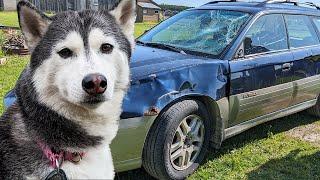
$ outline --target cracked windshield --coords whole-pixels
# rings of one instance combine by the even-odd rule
[[[223,51],[237,35],[240,29],[250,16],[248,13],[234,11],[220,10],[189,10],[178,15],[172,18],[151,30],[140,38],[140,42],[148,45],[162,45],[174,47],[182,52],[193,54],[206,54],[216,56],[220,55]]]

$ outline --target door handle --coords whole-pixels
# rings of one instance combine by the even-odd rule
[[[292,66],[292,63],[286,63],[282,65],[282,71],[290,71]]]

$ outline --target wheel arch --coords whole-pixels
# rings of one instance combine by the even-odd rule
[[[229,112],[225,112],[229,110],[229,106],[228,101],[225,97],[220,100],[216,101],[211,98],[207,96],[191,96],[191,98],[199,101],[205,104],[207,110],[210,116],[210,120],[212,121],[214,130],[212,135],[211,140],[213,147],[217,149],[221,147],[221,144],[224,139],[224,131],[226,127],[227,123],[228,117],[224,117],[229,114]]]
[[[190,95],[186,95],[180,96],[180,97],[166,103],[161,109],[158,113],[157,117],[151,126],[148,130],[145,140],[143,148],[145,147],[145,144],[150,132],[150,129],[161,115],[163,113],[169,108],[173,105],[180,101],[187,100],[196,100],[202,102],[205,106],[208,113],[209,113],[210,119],[212,121],[214,129],[213,128],[213,133],[211,138],[212,146],[217,149],[221,147],[221,144],[224,139],[224,129],[226,128],[227,118],[229,118],[225,115],[228,115],[229,106],[227,98],[223,98],[217,101],[208,96],[199,94],[188,94]]]

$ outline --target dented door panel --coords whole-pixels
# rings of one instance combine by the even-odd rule
[[[288,51],[266,55],[257,56],[250,58],[233,61],[230,62],[231,75],[230,86],[230,112],[229,127],[236,125],[249,120],[278,110],[287,108],[292,100],[293,86],[291,79],[288,79],[283,73],[282,65],[286,63],[292,63],[293,59],[292,53]]]
[[[292,51],[295,59],[293,67],[294,75],[293,77],[294,81],[294,87],[293,100],[291,104],[291,105],[295,105],[300,103],[314,99],[316,99],[319,93],[320,79],[316,64],[319,63],[320,58],[319,55],[320,54],[319,50],[319,46],[314,46],[316,47],[310,47],[299,49],[294,50]]]

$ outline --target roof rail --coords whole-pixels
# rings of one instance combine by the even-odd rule
[[[304,5],[310,6],[316,8],[318,10],[320,10],[320,6],[317,5],[312,2],[299,3],[298,0],[266,0],[262,2],[257,5],[258,6],[265,6],[266,4],[279,3],[283,3],[292,4],[296,6],[299,6],[299,4]],[[214,4],[224,2],[240,2],[236,0],[215,0],[217,1],[213,1],[206,4],[204,5],[210,4]]]
[[[298,0],[267,0],[263,2],[262,2],[256,6],[265,6],[266,4],[277,3],[290,3],[296,6],[299,6],[301,3],[301,5],[305,5],[313,7],[317,9],[318,10],[320,10],[320,6],[317,5],[312,2],[309,2],[299,3]]]
[[[296,6],[298,6],[298,0],[267,0],[263,2],[262,2],[256,6],[265,6],[266,4],[279,3],[290,3]]]
[[[205,4],[214,4],[222,2],[237,2],[237,0],[216,0],[218,1],[213,1]]]
[[[312,2],[304,2],[306,3],[301,3],[299,4],[307,5],[313,7],[314,7],[318,10],[320,10],[320,7]]]

